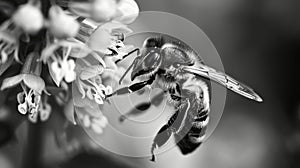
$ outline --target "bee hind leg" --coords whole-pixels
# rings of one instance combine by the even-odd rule
[[[151,151],[152,159],[151,157],[150,161],[155,161],[154,149],[158,147],[160,147],[166,143],[172,134],[172,133],[171,129],[170,129],[168,124],[167,124],[163,126],[156,135],[152,144]]]

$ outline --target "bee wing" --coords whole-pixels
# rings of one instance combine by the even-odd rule
[[[231,77],[225,74],[205,65],[201,64],[201,65],[197,67],[187,66],[183,67],[183,70],[187,72],[192,74],[210,79],[218,83],[235,92],[248,98],[256,101],[261,102],[263,101],[262,98],[249,87],[245,85]]]

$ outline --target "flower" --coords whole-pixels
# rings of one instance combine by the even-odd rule
[[[31,118],[34,119],[34,115],[32,115],[38,111],[42,91],[45,89],[45,84],[43,80],[39,77],[32,74],[20,74],[13,77],[11,77],[4,79],[3,84],[2,82],[1,90],[3,90],[14,86],[21,83],[22,88],[23,92],[18,93],[17,98],[18,103],[19,103],[18,107],[18,111],[22,114],[27,114],[29,111],[31,115],[32,114]]]
[[[23,84],[32,90],[36,93],[41,94],[45,89],[45,84],[44,80],[40,77],[33,74],[29,74],[21,73],[21,74],[11,77],[5,78],[2,84],[1,89],[2,90],[16,86],[16,85],[21,83]]]
[[[31,115],[31,119],[33,117],[34,119],[34,112],[35,114],[38,110],[40,102],[41,96],[37,92],[32,89],[29,89],[29,92],[23,85],[23,92],[18,93],[17,96],[17,100],[19,104],[18,106],[18,110],[21,114],[25,115],[28,111]]]
[[[76,76],[76,74],[74,71],[75,67],[75,63],[73,59],[67,60],[67,57],[65,57],[61,60],[62,59],[55,60],[57,61],[52,62],[51,67],[51,69],[53,73],[53,79],[58,86],[60,85],[60,82],[62,81],[63,77],[67,83],[69,83],[75,80]]]
[[[38,115],[39,116],[41,121],[45,121],[48,120],[49,117],[51,112],[51,107],[46,101],[44,102],[41,101],[41,95],[36,93],[34,90],[30,89],[29,92],[26,92],[24,87],[23,86],[24,89],[25,90],[17,95],[17,100],[19,104],[18,107],[18,111],[22,114],[24,115],[28,113],[28,118],[32,123],[36,123],[38,119]]]
[[[4,79],[2,84],[1,89],[2,90],[16,86],[18,84],[20,84],[23,90],[23,91],[17,94],[17,100],[19,104],[18,106],[18,110],[21,114],[25,114],[30,113],[30,117],[34,122],[35,118],[35,113],[38,111],[42,92],[45,91],[45,84],[44,80],[40,77],[38,76],[41,72],[41,63],[35,61],[38,56],[37,52],[33,52],[28,55],[27,56],[21,72],[21,73],[15,76],[6,78]],[[34,61],[36,64],[33,64]]]
[[[65,78],[65,81],[69,83],[75,80],[76,76],[76,73],[74,72],[75,66],[75,61],[72,59],[67,60],[70,56],[73,57],[84,57],[88,55],[88,53],[93,52],[88,47],[81,43],[76,41],[59,40],[52,43],[49,40],[47,47],[42,51],[41,58],[40,58],[44,63],[48,63],[49,71],[50,74],[53,80],[57,86],[60,86],[61,81]],[[57,51],[61,49],[62,51],[62,55],[59,55]],[[76,51],[80,50],[77,53],[71,50],[76,50]]]
[[[12,20],[16,26],[20,27],[24,32],[28,33],[33,34],[37,32],[43,27],[44,23],[44,19],[43,15],[40,10],[39,7],[34,5],[30,2],[29,3],[22,5],[19,6],[19,7],[12,17]]]
[[[49,23],[48,28],[49,30],[56,38],[61,39],[65,38],[74,37],[77,33],[79,30],[80,26],[78,22],[72,17],[64,13],[64,11],[58,6],[51,6],[51,7],[49,10]]]
[[[87,43],[88,46],[92,49],[99,52],[106,54],[110,54],[112,53],[110,49],[108,49],[118,45],[119,45],[124,35],[128,34],[132,32],[132,30],[127,27],[127,26],[120,23],[110,22],[108,22],[98,27],[93,33],[90,37]]]
[[[102,104],[105,102],[102,100],[106,98],[106,95],[108,95],[112,93],[112,87],[103,85],[102,82],[100,75],[98,75],[89,79],[83,80],[77,77],[76,84],[78,88],[78,89],[82,96],[81,95],[81,99],[83,99],[86,97],[91,100],[93,100],[98,104]]]
[[[87,113],[77,113],[78,118],[81,122],[84,127],[90,129],[96,133],[98,134],[102,134],[103,133],[103,129],[107,126],[108,122],[107,118],[103,115],[97,116],[92,116]]]
[[[91,0],[93,1],[85,2],[70,2],[69,5],[69,9],[74,13],[77,15],[92,19],[96,22],[108,22],[113,20],[125,24],[129,24],[133,22],[137,17],[139,12],[139,8],[137,4],[134,0]]]

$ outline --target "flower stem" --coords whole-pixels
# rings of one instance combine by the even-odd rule
[[[22,68],[21,73],[26,74],[30,73],[30,69],[32,64],[33,59],[35,56],[35,54],[33,53],[31,53],[27,55],[25,62]]]

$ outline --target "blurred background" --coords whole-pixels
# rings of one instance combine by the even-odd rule
[[[300,167],[300,99],[298,58],[300,54],[300,1],[296,0],[197,0],[137,0],[142,11],[162,11],[176,14],[185,18],[196,24],[206,33],[217,49],[221,57],[226,73],[254,88],[264,99],[264,103],[258,103],[242,98],[234,93],[228,92],[225,109],[219,124],[215,131],[206,143],[190,156],[182,156],[176,148],[157,156],[159,161],[155,163],[149,162],[148,158],[133,158],[115,155],[108,152],[91,152],[90,148],[79,148],[72,154],[67,154],[53,148],[54,138],[43,139],[46,150],[41,154],[40,158],[31,158],[32,160],[39,159],[46,161],[50,167],[70,167],[74,168],[81,167],[157,167],[220,168],[231,168],[286,167],[295,168]],[[24,149],[24,140],[28,134],[26,128],[31,126],[24,124],[17,132],[18,142],[10,143],[0,147],[0,168],[7,168],[22,167],[23,163],[21,154]],[[76,136],[81,138],[85,142],[88,138],[83,130],[79,133],[76,128]],[[2,128],[0,137],[6,135]],[[69,132],[75,131],[71,127]],[[54,162],[60,164],[49,164]],[[60,126],[56,126],[58,131]],[[51,121],[56,120],[52,117]]]

